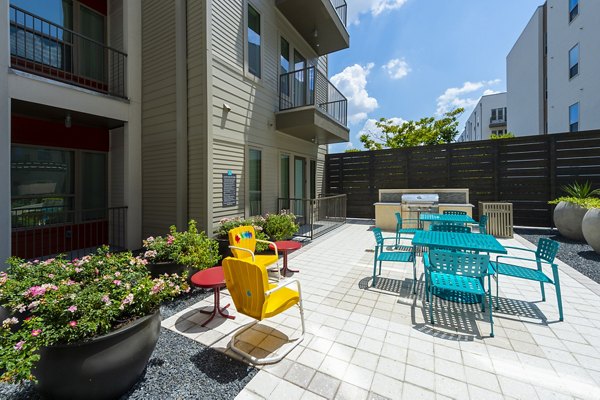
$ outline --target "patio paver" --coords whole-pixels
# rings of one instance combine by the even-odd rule
[[[279,364],[263,367],[237,398],[279,398],[283,392],[286,398],[337,398],[341,399],[396,398],[424,399],[435,398],[512,398],[543,399],[552,394],[558,398],[600,399],[600,314],[596,308],[600,301],[600,286],[559,261],[566,322],[559,322],[554,288],[546,285],[547,302],[541,302],[538,283],[500,277],[501,310],[494,313],[496,337],[489,338],[489,322],[477,305],[465,305],[436,300],[434,311],[437,324],[432,327],[424,304],[422,264],[418,263],[417,295],[412,294],[412,265],[385,264],[376,288],[371,287],[374,236],[367,225],[349,223],[291,254],[290,261],[303,272],[293,275],[302,282],[307,332],[304,341]],[[237,358],[227,347],[233,331],[253,320],[238,313],[232,303],[228,311],[238,317],[234,320],[216,318],[203,329],[197,308],[212,307],[212,298],[208,298],[164,321],[162,326]],[[298,335],[301,322],[295,308],[242,334],[243,346],[254,354],[264,355],[277,350],[285,336]],[[518,238],[500,241],[506,245],[532,248],[531,244]],[[224,289],[222,303],[233,302]]]

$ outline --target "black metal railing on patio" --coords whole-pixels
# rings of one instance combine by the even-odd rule
[[[33,14],[14,5],[10,5],[10,39],[11,67],[38,75],[119,97],[126,97],[125,83],[127,56],[125,53]]]
[[[315,106],[343,126],[347,126],[347,99],[316,67],[312,66],[304,69],[293,71],[280,75],[279,90],[279,107],[280,111],[288,110],[308,106]]]
[[[345,27],[347,26],[347,4],[345,0],[330,0],[330,1],[334,8],[338,16]]]
[[[72,259],[88,254],[104,244],[115,250],[125,250],[126,243],[127,206],[78,210],[71,210],[61,206],[49,206],[47,207],[36,207],[20,208],[11,210],[12,237],[12,255],[25,259],[44,258],[60,254],[65,254],[67,258]]]
[[[346,222],[346,204],[347,200],[346,195],[322,195],[315,199],[285,198],[278,198],[278,210],[288,210],[297,216],[297,222],[300,226],[299,232],[295,236],[307,238],[311,240],[328,232],[342,225]]]

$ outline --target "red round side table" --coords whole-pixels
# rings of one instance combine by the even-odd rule
[[[214,295],[214,308],[210,311],[200,310],[201,313],[210,314],[210,318],[204,322],[201,326],[204,327],[214,318],[217,312],[224,318],[235,319],[235,316],[224,314],[224,310],[230,306],[230,303],[221,308],[220,305],[220,292],[221,288],[225,287],[225,282],[223,270],[221,266],[217,266],[195,273],[191,278],[191,283],[197,287],[209,289],[213,289]]]
[[[287,240],[289,241],[276,241],[275,244],[277,247],[278,252],[283,253],[283,262],[282,275],[285,277],[288,271],[296,273],[301,272],[298,270],[288,269],[288,253],[292,251],[300,249],[303,246],[299,242],[295,241]]]

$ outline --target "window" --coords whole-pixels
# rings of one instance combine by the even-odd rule
[[[579,102],[577,102],[569,107],[569,131],[572,132],[577,132],[579,129],[578,125],[579,123]]]
[[[261,75],[261,44],[260,15],[249,3],[248,8],[248,36],[247,40],[248,50],[248,71],[260,79]]]
[[[569,22],[571,22],[578,14],[578,0],[569,0]]]
[[[282,154],[280,160],[280,197],[284,199],[279,203],[279,207],[283,209],[289,209],[290,207],[289,203],[290,193],[290,156],[286,154]]]
[[[578,75],[579,53],[579,44],[576,44],[569,52],[569,78],[572,78]]]
[[[281,39],[280,52],[280,74],[284,74],[288,72],[290,72],[290,46],[288,41],[282,37]]]
[[[262,213],[261,200],[262,195],[261,190],[261,151],[256,149],[250,149],[249,154],[249,188],[250,216],[260,215]]]

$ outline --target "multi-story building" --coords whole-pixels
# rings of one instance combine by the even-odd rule
[[[118,243],[122,246],[139,246],[141,235],[141,167],[139,162],[141,146],[141,87],[139,78],[141,69],[141,12],[138,2],[118,0],[50,0],[44,1],[0,0],[0,69],[0,186],[0,265],[9,254],[30,258],[93,246],[107,242]]]
[[[164,232],[170,224],[183,225],[188,218],[196,219],[208,233],[224,217],[249,216],[291,207],[301,215],[303,207],[287,198],[315,198],[320,192],[327,144],[348,141],[347,100],[327,79],[327,54],[349,47],[349,36],[345,26],[346,1],[316,0],[248,0],[178,1],[146,0],[142,3],[143,68],[142,73],[142,165],[143,235]]]
[[[600,107],[600,82],[595,73],[600,67],[600,43],[597,39],[600,34],[600,26],[597,22],[600,18],[600,2],[592,0],[548,0],[545,4],[539,7],[534,14],[507,57],[507,107],[511,115],[507,129],[517,135],[543,134],[596,129],[600,128],[600,115],[597,111]]]
[[[506,92],[482,96],[470,115],[461,134],[457,139],[458,142],[481,140],[489,139],[491,135],[499,135],[507,133],[507,121]]]
[[[108,243],[128,248],[140,248],[142,235],[163,233],[171,223],[182,227],[188,218],[195,218],[209,233],[221,217],[244,216],[277,211],[281,205],[293,206],[288,199],[316,197],[320,193],[326,144],[348,140],[346,100],[327,79],[327,54],[348,47],[350,39],[345,27],[345,0],[276,1],[256,0],[173,1],[73,0],[0,0],[0,20],[7,28],[0,32],[0,184],[4,189],[0,195],[0,263],[10,254],[30,258]]]

